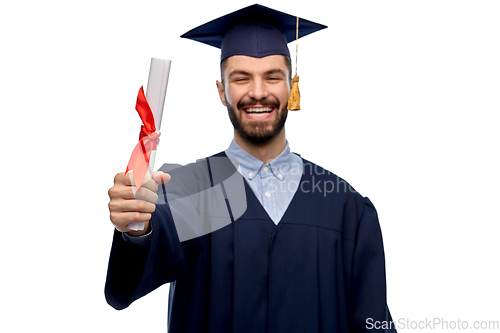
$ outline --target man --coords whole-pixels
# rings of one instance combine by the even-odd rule
[[[234,129],[234,139],[227,151],[188,166],[172,170],[169,174],[157,173],[134,197],[129,176],[120,174],[115,177],[115,185],[109,190],[111,219],[116,227],[106,283],[107,303],[120,310],[163,284],[171,282],[169,309],[169,332],[369,332],[367,323],[390,321],[386,300],[384,255],[381,234],[375,209],[369,200],[356,193],[344,180],[290,152],[284,130],[291,84],[291,74],[286,26],[294,17],[255,4],[208,23],[183,35],[221,48],[221,81],[216,83],[222,104],[226,106]],[[239,192],[229,185],[235,173],[243,177],[245,210],[235,200]],[[128,223],[147,221],[144,231],[132,231],[127,228]],[[215,162],[214,158],[231,159],[231,163]],[[312,23],[312,31],[325,28]],[[162,184],[160,191],[156,194],[158,184]],[[307,29],[309,21],[302,20]],[[200,198],[199,193],[210,194]]]

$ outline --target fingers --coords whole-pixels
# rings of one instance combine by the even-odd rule
[[[123,227],[131,223],[149,221],[151,218],[151,213],[131,212],[110,211],[110,218],[113,224]]]
[[[114,199],[110,201],[108,205],[110,212],[128,212],[149,213],[153,213],[156,208],[155,204],[143,201],[135,200]]]
[[[123,173],[120,173],[115,176],[114,185],[108,192],[110,199],[114,199],[118,198],[131,200],[132,199],[144,200],[151,203],[155,203],[157,201],[158,197],[156,193],[158,189],[158,185],[155,180],[151,179],[148,180],[143,183],[138,191],[137,191],[135,186],[131,184],[133,180],[132,179],[129,174],[124,175]],[[156,178],[160,179],[160,177],[164,174],[162,173]],[[168,176],[168,180],[171,178]]]
[[[109,204],[110,216],[111,221],[119,231],[126,232],[131,231],[126,227],[131,223],[149,221],[156,208],[155,204],[158,198],[157,192],[158,184],[155,180],[151,179],[144,182],[139,190],[136,190],[136,187],[132,185],[133,179],[130,174],[118,173],[114,179],[114,186],[108,190],[108,194],[110,198]],[[164,173],[160,173],[157,177],[161,177]]]
[[[143,222],[151,220],[151,214],[156,210],[156,205],[148,202],[134,199],[129,199],[115,198],[110,200],[109,204],[108,204],[110,212],[110,220],[120,232],[127,232],[131,230],[126,227],[130,224],[136,222]],[[151,193],[148,189],[147,191]]]
[[[115,176],[114,183],[117,184],[121,184],[127,186],[131,186],[136,184],[132,184],[132,178],[130,174],[130,173],[125,174],[123,173],[119,173]],[[153,177],[152,179],[158,184],[166,184],[171,178],[170,174],[162,172],[163,171],[157,171],[153,172]],[[149,180],[145,182],[146,183],[150,182],[149,181]]]
[[[157,191],[157,187],[155,185],[154,189],[151,189],[143,186],[139,189],[140,190],[135,192],[135,194],[133,193],[134,198],[138,200],[146,201],[146,202],[154,204],[158,199]]]
[[[126,173],[119,173],[115,176],[114,180],[114,184],[117,185],[119,184],[127,186],[131,186],[131,177],[129,173],[125,174]]]
[[[116,184],[111,188],[109,189],[108,194],[111,200],[120,199],[124,199],[128,200],[135,199],[134,191],[133,190],[131,186],[126,186],[122,184]]]
[[[119,212],[121,213],[114,212],[110,212],[110,220],[114,225],[116,229],[122,232],[131,232],[132,230],[126,227],[132,223],[149,221],[151,218],[151,213],[127,212]]]
[[[139,191],[143,189],[147,189],[152,192],[157,192],[158,188],[158,185],[155,180],[151,179],[146,180],[148,181],[144,181],[141,185],[141,189],[140,187]]]
[[[158,200],[157,189],[157,185],[155,181],[151,180],[147,182],[136,192],[135,187],[128,185],[124,185],[131,179],[127,179],[127,176],[123,177],[123,174],[118,174],[115,178],[115,185],[109,189],[108,194],[110,198],[110,210],[130,211],[134,209],[138,211],[144,211],[144,204],[148,207],[145,211],[150,213],[151,207],[145,204],[153,205]]]
[[[139,191],[135,191],[135,187],[129,186],[116,185],[109,189],[108,194],[111,200],[140,200],[145,201],[153,204],[157,202],[158,196],[156,192],[156,188],[155,187],[154,192],[150,189],[144,186],[139,189]]]

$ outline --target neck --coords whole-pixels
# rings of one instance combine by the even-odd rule
[[[279,135],[273,139],[265,143],[257,144],[244,139],[235,132],[234,133],[234,139],[237,144],[244,150],[251,155],[266,163],[274,159],[284,150],[286,146],[285,129],[283,128]]]

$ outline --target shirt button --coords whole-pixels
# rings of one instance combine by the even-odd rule
[[[265,195],[268,199],[271,195],[270,192],[266,192]]]
[[[278,178],[281,179],[284,177],[280,174],[278,174]]]
[[[266,172],[270,169],[268,167],[264,167],[263,170],[265,172]]]
[[[251,172],[247,175],[251,178],[253,177],[253,173]]]

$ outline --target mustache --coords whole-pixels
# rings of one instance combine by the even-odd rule
[[[252,98],[248,100],[242,100],[237,103],[237,108],[240,109],[249,106],[258,105],[276,107],[274,108],[279,108],[280,104],[277,100],[271,99],[266,99],[266,98],[258,100],[253,98]]]

